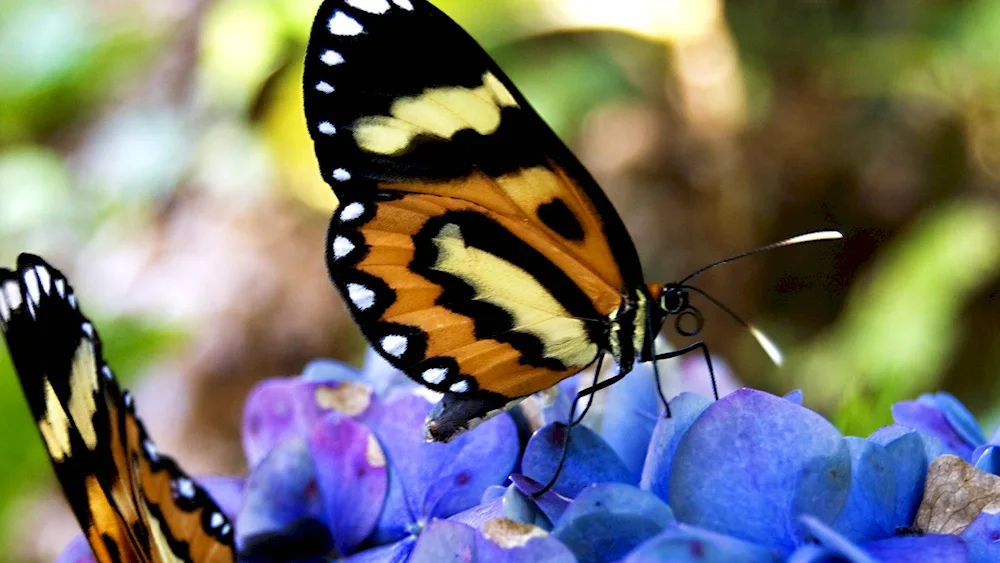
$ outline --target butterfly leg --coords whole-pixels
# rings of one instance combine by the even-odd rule
[[[571,433],[572,428],[579,424],[587,414],[592,405],[600,374],[604,353],[598,356],[593,383],[590,387],[577,393],[570,406],[570,411],[565,429],[565,435],[558,464],[549,482],[538,491],[532,494],[532,498],[538,498],[550,490],[554,485],[564,465],[568,452]],[[575,415],[577,403],[585,396],[589,398],[585,407],[579,418]],[[624,374],[619,374],[607,381],[613,382],[621,379]]]
[[[680,349],[656,355],[654,355],[654,370],[656,365],[655,361],[678,357],[694,351],[700,349],[702,352],[709,371],[714,398],[715,400],[719,399],[716,380],[712,363],[707,345],[703,341],[699,341]]]

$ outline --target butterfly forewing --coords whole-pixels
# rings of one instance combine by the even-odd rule
[[[17,272],[0,269],[0,323],[25,395],[70,506],[81,525],[98,561],[153,562],[169,561],[234,562],[232,527],[215,502],[167,457],[159,454],[136,415],[130,396],[119,387],[103,358],[100,339],[93,325],[79,311],[73,289],[59,271],[35,256],[21,255]]]
[[[340,199],[327,242],[330,273],[366,337],[391,362],[431,389],[461,394],[484,391],[512,399],[543,389],[589,365],[607,344],[606,321],[630,289],[641,284],[642,275],[633,244],[603,192],[485,52],[455,23],[425,0],[328,0],[320,7],[312,32],[303,75],[306,115],[322,174]]]

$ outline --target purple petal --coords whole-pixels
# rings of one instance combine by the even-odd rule
[[[916,561],[923,563],[964,563],[971,562],[969,548],[961,537],[950,535],[928,534],[917,536],[903,536],[890,538],[866,544],[863,548],[878,561],[884,563],[908,563]],[[987,561],[995,561],[994,558]]]
[[[484,491],[483,495],[480,500],[480,503],[484,503],[495,499],[503,497],[508,488],[501,485],[492,485]]]
[[[847,499],[840,513],[830,526],[851,541],[862,543],[892,536],[895,530],[894,519],[896,507],[896,492],[895,473],[893,469],[891,459],[883,446],[855,437],[844,438],[849,446],[851,457],[851,484]]]
[[[576,425],[571,432],[571,438],[564,465],[552,489],[562,495],[574,498],[578,492],[589,485],[596,483],[616,482],[635,484],[637,480],[610,446],[596,433],[583,425]],[[564,424],[550,424],[538,430],[531,438],[525,450],[522,460],[522,472],[532,479],[541,483],[547,483],[556,472],[567,433]]]
[[[942,411],[951,425],[967,443],[977,445],[987,442],[980,426],[974,417],[959,400],[949,393],[940,392],[932,395],[924,395],[919,398],[918,402],[935,406]]]
[[[649,363],[639,365],[621,381],[611,387],[604,408],[600,434],[634,475],[636,480],[640,478],[653,430],[660,416],[660,401],[656,386],[656,381]]]
[[[893,528],[903,528],[912,524],[922,499],[928,464],[923,442],[918,433],[900,425],[892,425],[877,430],[867,440],[884,446],[895,474],[896,488],[896,505],[892,522]]]
[[[464,524],[472,527],[478,529],[489,520],[506,517],[509,507],[508,503],[501,497],[476,506],[449,517],[448,520]]]
[[[839,432],[819,415],[784,399],[752,389],[742,389],[712,404],[692,425],[680,440],[670,469],[669,488],[670,503],[679,520],[761,545],[790,551],[797,545],[796,520],[800,510],[808,510],[824,519],[832,519],[840,509],[849,489],[850,455]]]
[[[311,381],[300,378],[285,378],[263,381],[252,390],[245,404],[243,419],[243,445],[250,467],[254,466],[276,444],[288,436],[307,436],[314,424],[329,412],[334,411],[350,416],[363,418],[378,410],[381,402],[369,387],[361,383],[334,381]]]
[[[517,459],[519,443],[514,423],[507,414],[501,414],[447,444],[425,442],[423,433],[424,421],[432,406],[420,396],[407,395],[385,404],[384,408],[373,416],[366,417],[365,421],[378,437],[391,466],[388,498],[378,528],[380,538],[403,537],[417,520],[432,517],[444,518],[477,505],[488,487],[505,482]]]
[[[595,561],[616,561],[676,521],[670,508],[654,495],[632,486],[618,483],[609,483],[589,487],[582,491],[567,509],[551,533],[570,549],[580,562]]]
[[[975,450],[972,456],[972,460],[976,468],[982,471],[996,475],[1000,475],[1000,446],[990,445],[981,446]]]
[[[224,514],[232,520],[238,513],[242,504],[246,482],[244,478],[228,476],[205,476],[197,479],[198,483],[217,504]]]
[[[894,420],[897,424],[917,430],[925,442],[925,446],[928,459],[932,459],[944,454],[954,454],[965,460],[969,460],[974,449],[980,443],[970,443],[963,437],[949,421],[947,416],[939,408],[916,401],[905,401],[893,405],[892,410]]]
[[[659,563],[668,561],[672,563],[729,563],[737,561],[743,563],[777,563],[781,558],[771,550],[727,536],[699,528],[682,524],[675,524],[668,527],[662,532],[641,545],[626,558],[622,563]]]
[[[83,534],[79,534],[72,539],[56,561],[56,563],[96,563],[96,559],[86,538]]]
[[[547,536],[533,537],[529,539],[516,538],[508,540],[501,530],[491,534],[496,540],[487,539],[475,529],[465,525],[445,520],[433,520],[419,537],[409,563],[471,562],[482,563],[533,563],[541,561],[553,563],[573,563],[574,559],[571,553],[557,541]],[[484,529],[487,533],[498,527],[487,524]]]
[[[969,549],[969,563],[989,563],[1000,561],[1000,512],[988,512],[984,510],[979,515],[961,534]]]
[[[416,537],[411,536],[397,542],[387,545],[366,550],[342,559],[336,560],[340,563],[406,563],[410,560],[411,554],[416,543]]]
[[[681,438],[700,415],[712,404],[711,400],[693,393],[683,393],[670,401],[672,418],[661,417],[658,422],[650,442],[639,487],[654,493],[665,502],[669,502],[669,478],[674,455]]]
[[[570,503],[570,499],[562,496],[550,490],[535,499],[534,495],[542,489],[542,484],[520,474],[513,474],[510,478],[515,486],[525,495],[531,497],[536,505],[549,520],[551,522],[555,522],[559,520]]]
[[[247,490],[238,518],[236,543],[242,553],[263,557],[273,553],[282,553],[290,549],[302,557],[327,553],[333,545],[327,529],[327,520],[311,457],[304,439],[293,438],[277,445],[252,471],[247,483]]]
[[[326,514],[330,516],[330,527],[338,553],[345,554],[352,553],[373,531],[380,516],[387,492],[388,480],[385,457],[379,444],[372,433],[362,424],[338,413],[329,413],[326,417],[314,425],[309,444],[319,488],[323,498]]]

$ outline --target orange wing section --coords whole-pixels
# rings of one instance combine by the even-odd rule
[[[546,388],[586,367],[595,359],[599,348],[585,328],[589,324],[598,324],[621,303],[620,290],[566,248],[567,244],[539,228],[537,222],[526,220],[525,213],[487,178],[477,175],[464,184],[406,184],[408,194],[398,199],[365,204],[377,206],[373,215],[357,229],[366,248],[364,257],[348,267],[382,281],[394,297],[374,293],[373,304],[390,298],[392,303],[380,310],[378,321],[418,329],[425,337],[425,347],[418,358],[387,358],[419,380],[421,361],[447,358],[456,362],[462,375],[474,378],[477,387],[514,399]],[[442,239],[430,239],[426,230],[433,220],[464,212],[486,217],[512,236],[526,243],[583,293],[592,305],[594,318],[578,318],[562,307],[551,288],[519,267],[515,255],[509,262],[481,250],[472,258],[479,260],[466,271],[456,261],[449,272],[473,284],[491,284],[470,300],[491,301],[514,318],[509,330],[485,339],[476,329],[475,315],[463,314],[441,302],[448,288],[415,267],[419,245],[427,247]],[[503,338],[513,332],[523,332],[541,342],[543,352],[560,359],[562,365],[535,365],[524,361],[525,352]],[[365,314],[359,307],[369,304],[347,290],[344,296],[357,316]],[[337,219],[353,202],[344,200],[334,219],[330,237],[337,239]],[[371,323],[358,320],[369,339],[377,346],[379,337],[368,332]],[[330,264],[336,281],[344,267],[335,257]],[[477,269],[486,269],[491,275],[480,281],[473,280]],[[454,193],[482,194],[475,198],[455,197]],[[431,269],[446,270],[440,259]],[[434,389],[433,380],[420,381]],[[343,232],[353,231],[348,225]]]
[[[546,245],[558,248],[558,253],[571,256],[574,262],[584,267],[608,286],[623,294],[628,289],[604,231],[600,215],[591,200],[562,168],[550,160],[549,167],[540,166],[523,169],[495,178],[478,171],[468,177],[445,183],[433,183],[420,181],[379,184],[379,188],[392,192],[428,194],[473,204],[480,208],[520,223],[531,222],[534,232],[531,236],[531,242],[546,240]],[[566,230],[573,229],[573,221],[580,229],[572,234],[580,235],[569,237],[542,219],[540,211],[553,202],[560,202],[566,207],[561,217],[570,223]],[[609,315],[613,308],[606,311]]]

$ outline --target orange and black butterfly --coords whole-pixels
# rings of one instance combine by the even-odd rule
[[[121,390],[102,356],[102,345],[95,328],[79,310],[74,291],[64,276],[37,256],[20,255],[16,272],[0,268],[0,324],[27,401],[66,496],[98,562],[234,562],[233,526],[210,496],[168,457],[159,453],[138,418],[129,392]]]
[[[330,274],[366,338],[384,358],[426,387],[446,394],[427,424],[431,438],[445,441],[522,398],[581,371],[609,351],[625,375],[636,362],[654,358],[653,342],[665,318],[688,311],[688,285],[646,285],[636,250],[625,226],[600,187],[487,54],[463,29],[426,0],[325,0],[313,24],[304,70],[305,113],[321,171],[340,201],[329,227],[327,258]]]

